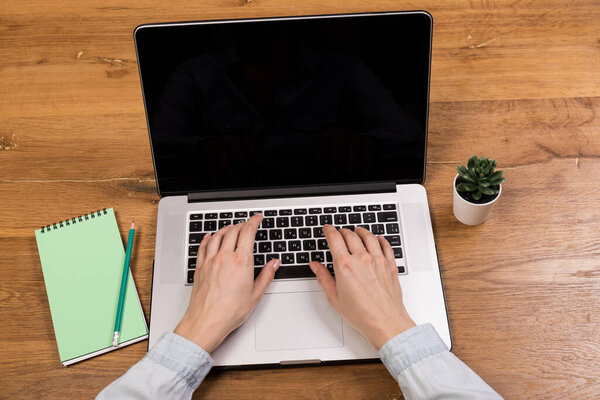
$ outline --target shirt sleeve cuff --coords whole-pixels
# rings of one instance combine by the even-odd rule
[[[379,351],[380,358],[395,379],[402,374],[402,372],[416,363],[424,359],[434,355],[448,350],[448,349],[435,330],[432,325],[428,323],[407,330],[399,334],[386,342]]]
[[[204,349],[192,342],[172,332],[166,332],[158,341],[154,347],[148,352],[146,357],[155,362],[175,372],[182,379],[194,390],[196,389],[210,370],[214,363],[213,359]]]

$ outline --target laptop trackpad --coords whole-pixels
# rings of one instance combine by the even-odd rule
[[[255,312],[256,350],[260,351],[339,347],[343,347],[342,321],[341,316],[329,305],[326,296],[323,292],[300,292],[296,293],[265,294]]]

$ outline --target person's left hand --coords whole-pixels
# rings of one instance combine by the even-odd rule
[[[197,344],[210,353],[235,329],[245,321],[258,303],[267,287],[273,279],[281,261],[277,259],[269,261],[254,281],[253,247],[256,233],[263,218],[261,214],[256,214],[246,222],[223,228],[211,236],[206,235],[199,246],[197,257],[197,267],[194,277],[194,285],[187,311],[174,332],[179,335]]]

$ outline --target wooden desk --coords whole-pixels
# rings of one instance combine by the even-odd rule
[[[504,1],[486,2],[442,1],[286,1],[282,0],[140,1],[2,1],[0,13],[0,398],[91,398],[145,354],[146,341],[65,369],[59,362],[33,231],[44,224],[97,208],[114,207],[124,237],[130,220],[135,217],[138,233],[132,269],[147,316],[150,302],[151,270],[154,249],[157,197],[131,31],[142,22],[410,9],[421,8],[430,11],[435,19],[427,179],[427,185],[456,354],[507,398],[596,398],[600,392],[600,43],[600,3],[591,1]],[[399,399],[400,391],[381,363],[356,365],[210,373],[194,397],[216,399],[299,398],[364,399]],[[451,185],[456,165],[475,153],[497,158],[508,179],[491,218],[479,227],[463,227],[452,215]]]

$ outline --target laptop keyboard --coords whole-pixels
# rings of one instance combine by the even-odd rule
[[[189,212],[188,237],[188,252],[186,256],[186,281],[188,285],[193,284],[197,253],[200,241],[208,233],[213,233],[226,226],[246,221],[252,215],[263,212],[264,218],[257,232],[254,247],[255,278],[265,263],[277,257],[281,260],[281,265],[275,275],[275,279],[283,279],[315,277],[308,265],[310,261],[319,261],[325,265],[331,274],[335,275],[327,242],[322,231],[322,225],[330,224],[338,228],[353,229],[358,226],[369,230],[375,234],[383,235],[389,242],[393,249],[399,274],[406,274],[407,270],[401,244],[399,220],[396,204],[353,205],[318,207],[278,208],[208,212]]]

